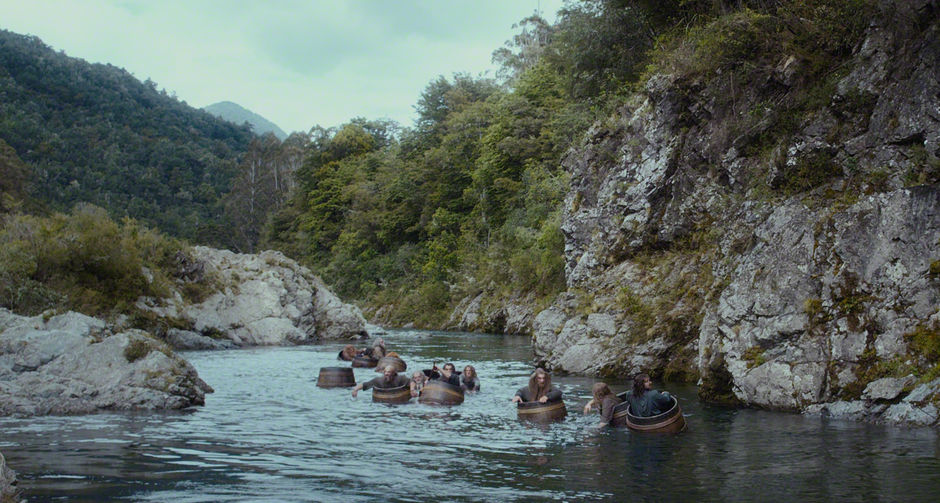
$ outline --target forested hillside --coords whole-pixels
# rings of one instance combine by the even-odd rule
[[[569,148],[578,146],[589,126],[619,107],[649,78],[648,69],[668,61],[671,46],[690,36],[702,36],[701,27],[729,13],[759,9],[790,19],[817,17],[831,32],[842,15],[863,16],[856,8],[866,2],[826,2],[754,1],[750,2],[586,0],[569,4],[553,26],[536,16],[523,20],[514,39],[493,53],[501,68],[497,80],[463,75],[439,78],[427,86],[416,106],[419,118],[414,128],[395,134],[392,125],[359,120],[334,128],[316,130],[298,180],[300,188],[268,229],[263,246],[273,246],[310,263],[344,296],[362,301],[378,321],[436,326],[453,325],[448,317],[457,303],[479,296],[494,310],[513,302],[537,308],[565,289],[564,236],[561,226],[562,203],[570,184],[561,162]],[[723,51],[714,57],[744,58],[753,41],[733,39],[739,34],[730,32],[709,33],[696,43]],[[800,35],[806,52],[812,52],[815,25],[808,24]],[[837,32],[821,33],[836,53],[844,50]],[[506,321],[497,316],[493,323],[478,325],[483,330],[504,331]]]
[[[161,90],[151,81],[141,82],[122,69],[110,65],[92,64],[56,52],[36,38],[0,31],[0,140],[15,151],[4,153],[4,159],[18,158],[30,172],[25,191],[54,210],[68,210],[77,202],[89,202],[106,209],[114,217],[130,216],[173,235],[226,246],[229,234],[220,232],[223,215],[220,199],[227,192],[236,173],[238,157],[247,151],[252,135],[250,131],[193,108]]]

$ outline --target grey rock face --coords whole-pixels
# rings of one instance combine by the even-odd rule
[[[884,378],[873,381],[867,385],[862,395],[863,399],[878,401],[889,401],[898,398],[906,388],[915,384],[917,380],[913,375],[901,378]]]
[[[87,413],[103,410],[179,409],[204,404],[205,394],[213,390],[198,377],[194,368],[165,345],[139,330],[128,330],[116,333],[101,320],[74,313],[67,313],[44,320],[41,316],[29,318],[21,317],[0,309],[3,330],[0,334],[0,415],[31,415]]]
[[[256,254],[241,254],[203,247],[194,247],[194,255],[207,275],[218,283],[218,291],[199,304],[187,304],[179,294],[170,299],[141,299],[137,305],[161,316],[185,320],[201,333],[220,334],[238,345],[271,345],[311,343],[326,339],[347,339],[367,336],[365,320],[357,307],[342,302],[310,271],[278,252],[267,251]],[[190,334],[175,333],[171,339],[187,347],[197,346],[214,347],[219,345],[203,339],[196,339]]]
[[[175,329],[168,329],[166,337],[166,342],[173,347],[180,350],[204,350],[231,349],[238,346],[232,341],[227,339],[223,340],[210,338],[191,331]]]
[[[470,298],[466,298],[455,307],[447,324],[448,328],[466,331],[481,331],[502,334],[527,334],[531,332],[534,314],[531,304],[531,299],[519,298],[501,301],[491,306],[484,306],[485,292]]]
[[[906,381],[881,381],[863,395],[872,361],[917,364],[909,354],[910,335],[916,330],[940,328],[940,281],[932,270],[940,256],[940,189],[935,172],[940,160],[940,52],[940,22],[923,16],[936,2],[884,2],[885,12],[872,24],[828,103],[803,114],[798,130],[778,143],[768,155],[748,153],[756,138],[773,132],[775,110],[765,106],[792,88],[815,85],[804,76],[806,66],[795,54],[756,72],[747,87],[720,77],[655,76],[613,116],[593,126],[580,148],[572,149],[563,162],[572,179],[563,214],[568,291],[532,321],[536,357],[556,369],[594,374],[612,370],[623,375],[641,370],[656,373],[679,367],[702,377],[702,383],[721,382],[726,393],[746,405],[868,420],[937,424],[931,402],[938,390],[917,388],[906,398],[902,391],[917,384]],[[799,190],[789,186],[807,166],[839,168]],[[577,292],[589,292],[594,301],[571,306]],[[741,123],[742,110],[755,118]]]
[[[16,473],[7,466],[5,459],[2,453],[0,453],[0,502],[4,503],[11,502],[16,502],[20,501],[19,495],[19,491],[17,487]]]
[[[933,186],[868,196],[846,210],[829,216],[812,211],[794,200],[778,208],[754,233],[759,243],[743,257],[708,320],[701,327],[699,346],[703,366],[712,362],[707,355],[721,355],[734,378],[736,395],[744,402],[771,408],[800,410],[803,406],[831,399],[837,388],[850,384],[863,352],[870,349],[886,360],[906,351],[903,335],[936,314],[940,296],[935,281],[927,274],[930,258],[940,255],[940,190]],[[816,221],[824,224],[823,230],[813,230]],[[760,352],[761,362],[754,361],[754,354]]]

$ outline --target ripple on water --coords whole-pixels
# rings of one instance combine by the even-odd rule
[[[189,502],[262,500],[295,501],[585,501],[662,498],[661,487],[669,487],[672,499],[707,501],[799,500],[822,501],[832,499],[919,500],[940,490],[937,435],[934,431],[906,430],[851,423],[834,423],[794,415],[707,408],[696,402],[694,388],[676,388],[691,428],[679,436],[655,437],[632,434],[624,430],[596,430],[597,416],[581,416],[580,408],[588,399],[593,378],[555,376],[555,381],[565,392],[569,416],[562,422],[544,426],[520,422],[509,399],[526,382],[532,369],[529,338],[391,331],[385,338],[390,348],[403,355],[411,371],[450,362],[475,365],[484,389],[453,408],[414,403],[391,405],[373,403],[367,390],[354,399],[347,390],[315,387],[320,367],[345,365],[334,358],[342,344],[186,353],[204,380],[215,388],[204,406],[180,413],[102,414],[92,416],[0,419],[0,446],[31,499],[167,501]],[[371,369],[354,369],[357,382],[379,375]],[[624,382],[610,382],[616,391],[624,389]]]

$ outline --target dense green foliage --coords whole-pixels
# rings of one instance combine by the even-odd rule
[[[796,54],[808,62],[807,78],[827,82],[832,63],[847,55],[866,23],[869,1],[833,2],[672,0],[662,1],[587,0],[566,4],[554,26],[534,16],[520,22],[518,35],[494,52],[494,60],[502,65],[499,81],[458,74],[429,83],[418,102],[416,127],[394,135],[388,125],[359,119],[335,128],[315,130],[303,167],[298,172],[298,190],[270,222],[263,244],[279,248],[313,266],[343,297],[362,301],[368,307],[394,305],[390,321],[440,326],[455,301],[484,292],[493,304],[512,296],[546,300],[565,288],[561,210],[567,182],[561,159],[593,121],[619,105],[655,71],[677,74],[681,82],[732,74],[745,83],[754,67],[777,63],[781,54]],[[821,157],[794,170],[778,189],[783,192],[809,189],[838,173]],[[787,128],[789,118],[816,105],[811,94],[790,99],[770,137],[753,138],[748,147],[756,152],[777,143],[794,128]]]
[[[47,217],[20,215],[6,215],[0,227],[0,307],[27,314],[36,314],[50,308],[69,309],[100,315],[129,312],[134,302],[141,296],[166,296],[179,255],[186,250],[180,242],[148,229],[126,217],[120,224],[111,219],[102,208],[80,203],[70,215],[57,214]]]
[[[124,70],[108,65],[92,64],[55,52],[37,39],[0,30],[0,139],[14,149],[20,159],[31,169],[31,194],[56,210],[68,210],[76,202],[92,202],[116,217],[128,216],[153,225],[170,234],[217,244],[227,244],[219,198],[230,189],[239,154],[245,152],[252,135],[247,128],[234,125],[191,107],[159,90],[152,81],[142,83]]]
[[[384,321],[441,327],[455,302],[481,293],[494,305],[514,296],[538,304],[565,289],[561,211],[568,184],[561,160],[596,119],[605,117],[656,72],[672,74],[679,88],[700,89],[708,79],[727,79],[732,90],[745,87],[792,54],[802,62],[802,84],[767,98],[773,104],[728,118],[727,127],[747,155],[766,156],[798,128],[799,116],[826,104],[840,63],[857,43],[867,22],[872,1],[788,0],[585,0],[567,3],[553,26],[536,16],[521,20],[518,35],[493,54],[502,67],[498,80],[459,74],[429,82],[415,107],[419,116],[413,128],[401,129],[396,123],[358,118],[336,127],[314,127],[308,135],[293,135],[282,143],[271,136],[258,137],[189,107],[114,67],[88,64],[53,52],[36,39],[0,32],[0,213],[16,212],[29,192],[58,210],[86,200],[119,217],[126,215],[173,235],[245,251],[275,247],[313,267],[341,296],[369,307],[394,306]],[[13,245],[3,252],[1,286],[10,298],[5,305],[32,312],[44,306],[85,304],[100,311],[105,302],[95,294],[111,287],[121,302],[159,287],[160,280],[144,285],[130,270],[143,264],[134,252],[102,251],[96,255],[129,260],[129,270],[104,269],[91,275],[76,263],[48,258],[56,247],[33,242],[55,241],[54,233],[66,234],[82,218],[99,222],[90,228],[116,236],[139,225],[128,219],[119,225],[86,208],[71,216],[8,218],[1,237]],[[821,152],[783,174],[768,190],[789,194],[811,189],[843,173]],[[773,124],[752,136],[745,135],[757,122]],[[718,107],[736,99],[731,92],[715,98]],[[54,229],[47,234],[23,233],[17,228]],[[872,97],[859,95],[853,102],[864,109]],[[107,284],[109,278],[122,278],[122,284]],[[102,285],[90,280],[100,272]],[[167,264],[147,264],[163,271]]]

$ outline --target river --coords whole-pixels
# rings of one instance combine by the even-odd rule
[[[373,403],[368,390],[353,399],[347,389],[323,389],[315,386],[320,367],[343,365],[335,359],[341,344],[183,353],[216,392],[207,396],[207,405],[180,412],[112,413],[70,417],[0,418],[0,446],[28,501],[232,502],[237,501],[396,501],[400,502],[501,501],[936,501],[940,490],[940,443],[937,430],[883,426],[756,410],[735,410],[701,405],[693,387],[667,386],[680,400],[690,429],[674,436],[650,436],[619,429],[596,429],[597,415],[583,416],[580,409],[589,398],[592,378],[555,376],[554,381],[564,392],[569,416],[562,422],[540,426],[520,422],[509,399],[532,372],[529,338],[397,330],[385,336],[389,349],[400,353],[412,371],[448,361],[476,366],[483,390],[454,408],[419,404],[389,405]],[[355,369],[358,382],[379,375],[371,369]],[[626,388],[626,382],[607,381],[616,393]]]

